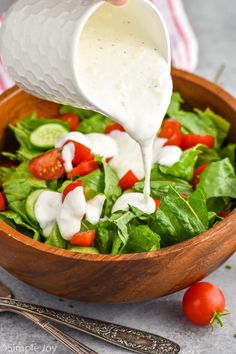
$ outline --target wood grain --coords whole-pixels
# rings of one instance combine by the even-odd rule
[[[225,220],[206,232],[187,241],[157,251],[146,253],[115,256],[109,255],[94,255],[80,254],[47,246],[21,234],[0,220],[0,265],[16,277],[29,284],[52,294],[83,301],[106,303],[123,303],[153,299],[182,289],[203,278],[224,262],[236,249],[236,209]],[[236,141],[236,100],[218,87],[199,77],[173,69],[174,88],[182,94],[189,106],[204,108],[208,106],[231,122],[232,128],[230,139]],[[6,137],[6,127],[9,122],[14,122],[36,111],[39,115],[47,117],[56,116],[58,109],[58,105],[35,98],[15,87],[3,95],[0,99],[0,134],[2,147],[10,142]]]

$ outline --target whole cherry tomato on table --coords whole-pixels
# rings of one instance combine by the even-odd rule
[[[220,289],[213,284],[206,282],[199,282],[190,287],[185,293],[182,302],[183,311],[185,315],[192,323],[203,326],[211,324],[212,326],[217,320],[222,327],[223,323],[221,317],[229,313],[224,312],[225,308],[225,300],[224,295]]]

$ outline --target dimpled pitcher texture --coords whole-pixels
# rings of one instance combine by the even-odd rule
[[[87,10],[86,1],[71,0],[64,3],[57,0],[19,0],[8,10],[1,30],[0,47],[0,51],[11,75],[20,86],[27,91],[40,97],[57,102],[66,103],[66,98],[70,98],[70,104],[77,105],[79,96],[80,105],[87,109],[87,102],[80,92],[76,82],[72,64],[73,60],[68,60],[68,56],[72,56],[74,44],[77,39],[78,33],[82,29],[82,25],[77,25],[79,17],[85,22],[89,15]],[[97,7],[100,2],[92,0],[89,0],[90,8]]]

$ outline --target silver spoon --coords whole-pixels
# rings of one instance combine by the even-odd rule
[[[9,311],[20,311],[21,314],[25,316],[25,313],[36,315],[52,321],[54,321],[67,326],[89,334],[112,344],[137,353],[146,354],[177,354],[180,350],[179,345],[172,341],[163,337],[140,330],[102,321],[84,317],[77,315],[56,310],[12,299],[13,298],[0,297],[0,308],[5,308]],[[0,295],[4,294],[1,290],[3,287],[0,282]],[[91,354],[96,352],[90,351]],[[5,291],[5,297],[7,289]]]
[[[39,315],[27,312],[18,308],[12,308],[5,306],[0,306],[0,312],[5,312],[7,311],[16,313],[23,316],[28,319],[35,323],[35,324],[54,337],[68,348],[74,353],[79,354],[98,354],[98,353],[87,347],[79,342],[75,339],[59,329],[50,323],[47,319],[43,318]],[[13,295],[9,289],[0,282],[0,296],[4,298],[11,299],[13,298]]]

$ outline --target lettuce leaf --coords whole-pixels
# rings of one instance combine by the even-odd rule
[[[160,206],[156,213],[156,221],[150,224],[151,229],[161,237],[161,245],[166,246],[180,242],[188,239],[203,232],[208,229],[208,212],[206,206],[206,202],[204,194],[200,189],[196,191],[188,198],[184,198],[171,186],[168,194],[162,197]]]
[[[173,92],[171,99],[171,101],[167,111],[168,116],[175,116],[176,113],[180,110],[181,106],[181,105],[184,101],[180,94],[177,92]]]
[[[122,193],[122,191],[118,183],[119,183],[119,179],[115,171],[106,163],[104,159],[102,159],[101,162],[103,166],[104,172],[104,184],[105,182],[104,192],[106,199],[105,204],[103,210],[103,215],[108,216],[110,216],[112,208],[115,202]]]
[[[101,253],[121,254],[123,250],[127,243],[129,237],[128,224],[136,217],[132,212],[128,211],[129,212],[117,212],[113,214],[108,220],[101,221],[97,224],[96,229],[97,233],[96,240],[96,246]]]
[[[193,192],[192,187],[188,182],[180,178],[174,176],[168,175],[163,174],[160,170],[160,165],[156,163],[153,167],[151,173],[151,180],[150,184],[151,190],[151,197],[160,199],[160,197],[167,194],[171,185],[181,194],[190,194]],[[143,180],[140,182],[136,183],[132,189],[132,191],[139,192],[143,192],[144,184]]]
[[[35,240],[41,241],[40,240],[40,234],[39,230],[35,228],[30,226],[26,221],[25,223],[19,214],[19,213],[9,210],[10,211],[1,212],[0,215],[0,219],[4,221],[4,222],[8,224],[12,227],[25,234],[31,237]]]
[[[176,181],[171,180],[167,180],[169,176],[166,176],[166,180],[155,181],[151,181],[150,183],[151,191],[151,196],[154,198],[160,199],[162,196],[168,194],[168,193],[170,186],[172,186],[181,194],[190,194],[193,192],[192,187],[189,183],[185,181],[180,179],[176,179]],[[142,193],[144,188],[144,182],[137,182],[132,189],[134,192],[138,192]]]
[[[99,113],[97,113],[86,119],[82,120],[82,121],[79,125],[77,130],[82,133],[86,134],[91,133],[104,133],[106,127],[111,121],[110,119],[104,116]]]
[[[230,211],[232,208],[232,202],[230,198],[226,197],[213,197],[208,199],[207,200],[207,207],[208,211],[218,213],[224,210]]]
[[[150,229],[148,225],[138,225],[138,226],[129,224],[131,225],[128,226],[128,231],[129,235],[127,243],[124,249],[123,248],[123,253],[138,253],[152,251],[160,249],[160,240],[161,240],[160,236]]]
[[[21,121],[15,125],[9,125],[10,128],[13,132],[16,138],[20,145],[20,147],[17,152],[17,156],[18,156],[20,160],[30,160],[35,157],[41,154],[42,152],[34,147],[31,143],[30,140],[30,136],[33,130],[34,130],[40,126],[45,124],[52,123],[56,123],[60,124],[65,127],[68,128],[68,124],[62,121],[63,120],[51,119],[46,119],[42,118],[38,119],[37,115],[38,114],[34,113],[33,114],[26,118]]]
[[[201,151],[202,152],[198,157],[196,164],[196,166],[206,163],[208,163],[208,164],[212,162],[220,160],[220,157],[218,153],[213,149],[211,149],[204,145],[198,145],[197,149]]]
[[[206,199],[217,197],[225,197],[236,198],[236,178],[235,171],[229,159],[230,158],[225,158],[225,159],[211,163],[207,168],[200,176],[200,180],[197,186],[197,189],[202,189],[206,195]]]
[[[208,108],[204,111],[196,109],[192,112],[182,111],[176,112],[174,118],[181,124],[181,128],[184,129],[183,133],[200,134],[207,134],[212,135],[215,139],[215,148],[220,148],[220,147],[227,136],[230,128],[230,123],[228,122],[218,115],[217,115]]]
[[[15,171],[4,180],[3,187],[4,194],[8,202],[9,203],[18,201],[25,200],[30,193],[36,189],[40,189],[47,188],[46,182],[37,178],[33,177],[29,170],[27,162],[24,162],[16,168]]]
[[[15,169],[15,167],[0,167],[0,181],[2,182],[6,179],[13,173],[14,173]]]
[[[82,120],[90,117],[94,115],[95,113],[94,111],[78,108],[73,107],[68,105],[64,105],[60,108],[59,113],[62,114],[70,113],[74,113],[78,115],[79,115],[80,119]]]
[[[207,134],[211,135],[215,137],[215,148],[219,148],[222,144],[226,138],[229,132],[230,127],[230,123],[228,122],[220,116],[216,114],[209,108],[204,111],[199,109],[195,109],[191,112],[185,111],[181,109],[181,105],[184,101],[178,92],[174,92],[172,96],[171,103],[167,111],[167,115],[172,117],[178,121],[181,125],[182,133],[187,134],[187,133],[196,134]]]
[[[52,231],[46,241],[45,244],[50,245],[48,246],[53,246],[58,248],[67,249],[67,246],[68,242],[62,238],[62,237],[57,224],[56,223]]]
[[[95,245],[99,252],[103,254],[110,254],[112,250],[112,247],[114,239],[116,235],[117,230],[116,225],[112,222],[108,220],[104,220],[99,222],[96,227],[96,232]]]
[[[168,175],[169,175],[183,179],[190,182],[193,176],[194,168],[199,154],[200,156],[201,152],[202,151],[198,149],[198,146],[185,150],[182,154],[179,161],[172,166],[171,167],[161,166],[160,165],[160,170],[163,174]]]
[[[104,178],[105,180],[105,174],[99,169],[96,170],[78,179],[82,181],[85,193],[86,200],[92,199],[94,197],[99,194],[104,193],[105,185]]]
[[[235,167],[236,153],[236,144],[229,144],[222,149],[219,152],[220,157],[223,159],[228,157],[230,160],[231,164]]]
[[[111,216],[110,221],[114,223],[116,227],[116,234],[113,242],[111,254],[121,254],[128,241],[129,235],[128,226],[129,222],[135,218],[135,215],[131,212],[129,211],[125,213],[119,213],[121,212],[116,213]]]

